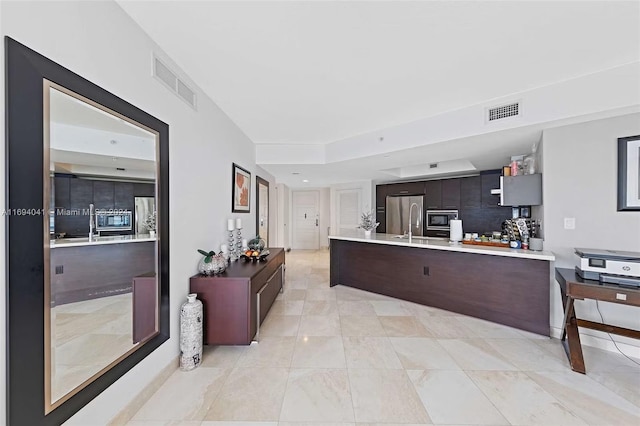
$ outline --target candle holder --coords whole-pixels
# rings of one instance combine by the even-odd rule
[[[229,235],[228,237],[229,245],[229,260],[232,261],[236,261],[239,259],[239,255],[236,250],[235,245],[235,241],[233,229],[228,231]]]
[[[241,256],[242,252],[242,233],[241,235],[242,228],[237,228],[236,231],[235,247],[234,249],[238,258]]]

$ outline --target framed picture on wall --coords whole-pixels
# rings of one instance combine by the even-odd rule
[[[232,212],[246,213],[250,213],[250,200],[251,174],[247,170],[233,163],[232,170]]]
[[[618,138],[618,202],[617,211],[640,211],[640,135],[635,136]]]

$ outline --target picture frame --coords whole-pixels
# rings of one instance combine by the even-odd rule
[[[640,211],[640,135],[618,138],[618,190],[617,211]]]
[[[232,163],[232,212],[237,213],[250,213],[251,188],[251,173],[235,163]]]

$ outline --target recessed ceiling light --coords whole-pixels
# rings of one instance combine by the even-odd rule
[[[119,142],[116,140],[110,140],[110,144],[115,145]]]
[[[379,141],[382,142],[384,141],[384,137],[379,137]]]
[[[307,179],[303,179],[304,184],[305,183],[308,183],[310,181]]]
[[[112,157],[113,162],[114,161],[117,161],[118,159],[118,157]]]

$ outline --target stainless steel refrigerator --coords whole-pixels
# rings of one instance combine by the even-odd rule
[[[149,234],[149,231],[144,223],[145,219],[151,214],[155,211],[155,197],[135,197],[135,209],[134,213],[135,217],[135,234]]]
[[[404,234],[408,232],[409,226],[409,215],[410,207],[414,202],[418,205],[417,209],[414,205],[411,218],[412,234],[416,236],[423,236],[423,220],[424,212],[423,208],[424,202],[424,196],[387,196],[386,201],[386,234]]]

